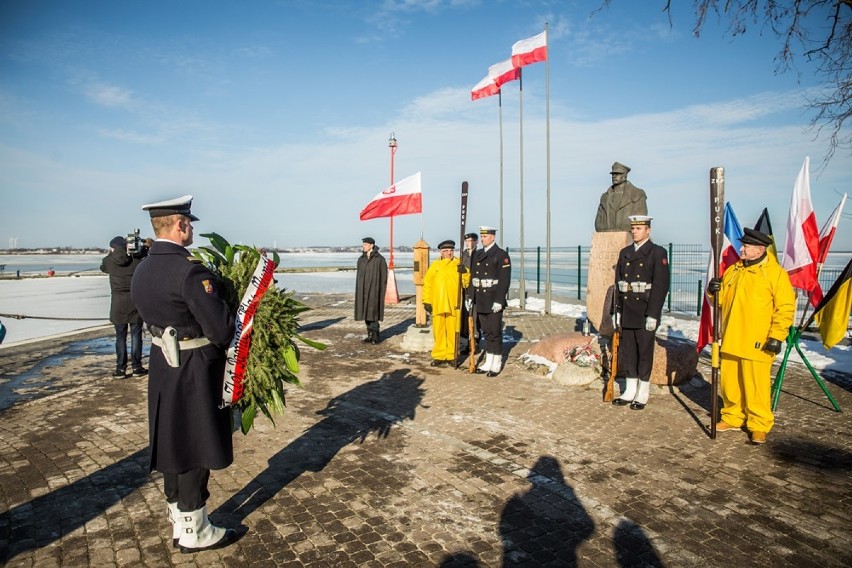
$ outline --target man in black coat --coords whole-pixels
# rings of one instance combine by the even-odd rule
[[[633,215],[629,217],[631,225],[630,231],[634,242],[620,251],[616,267],[615,278],[617,303],[614,318],[615,328],[621,330],[618,358],[618,376],[625,378],[626,388],[619,398],[612,400],[615,405],[628,405],[635,410],[642,410],[648,402],[656,331],[660,321],[662,309],[669,290],[669,269],[666,249],[651,242],[650,237],[650,225],[652,218],[646,215]]]
[[[131,361],[133,376],[144,376],[147,372],[142,363],[143,351],[142,333],[143,329],[143,321],[131,298],[130,288],[133,273],[148,251],[144,249],[132,255],[128,251],[126,239],[118,235],[110,241],[110,253],[104,257],[99,270],[109,275],[111,293],[110,320],[115,329],[116,368],[112,377],[125,378],[128,361],[127,346],[127,332],[130,327],[131,343]]]
[[[469,316],[472,305],[474,292],[472,287],[468,286],[463,293],[465,300],[462,305],[461,320],[461,327],[460,336],[466,340],[467,344],[462,351],[461,355],[468,354],[470,345],[469,342],[470,335]],[[472,257],[477,248],[479,237],[478,233],[472,232],[464,235],[464,244],[460,256],[462,265],[469,271],[471,270],[472,261]],[[474,330],[476,326],[474,320],[473,324]]]
[[[511,278],[511,264],[507,252],[495,244],[496,228],[481,225],[480,232],[482,248],[475,250],[472,257],[471,272],[471,285],[474,295],[474,305],[479,329],[484,341],[485,360],[476,371],[490,377],[498,375],[502,368],[502,342],[503,310],[507,304],[507,296]]]
[[[378,344],[380,340],[380,323],[383,319],[384,311],[385,295],[387,287],[388,271],[387,264],[383,256],[379,252],[372,237],[364,237],[362,241],[362,254],[357,261],[354,317],[356,321],[365,321],[368,335],[362,342],[367,343]]]
[[[227,468],[233,461],[231,409],[218,407],[221,400],[227,349],[235,332],[234,314],[218,295],[212,273],[185,248],[193,242],[193,222],[199,219],[190,213],[192,195],[144,206],[149,213],[156,237],[147,257],[134,273],[131,284],[131,295],[154,338],[149,361],[150,373],[148,388],[149,433],[151,452],[150,469],[162,472],[169,517],[172,522],[174,544],[186,553],[225,546],[235,539],[235,531],[214,526],[209,522],[206,505],[210,470]]]

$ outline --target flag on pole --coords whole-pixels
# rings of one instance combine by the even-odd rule
[[[844,192],[840,202],[822,228],[819,235],[819,251],[816,264],[820,265],[824,264],[826,259],[832,242],[848,195]]]
[[[725,205],[723,224],[723,242],[719,270],[719,277],[723,276],[726,270],[739,260],[740,240],[743,235],[743,231],[731,205],[729,201]],[[707,285],[710,279],[714,277],[713,262],[713,255],[712,250],[708,261],[708,268],[698,334],[697,349],[699,353],[705,346],[709,344],[714,336],[713,321],[713,311],[707,295]]]
[[[785,244],[781,265],[788,272],[792,285],[797,288],[810,292],[818,287],[816,265],[819,249],[819,233],[810,195],[809,176],[809,157],[805,157],[804,162],[795,182],[789,215],[786,228]],[[811,294],[811,302],[816,305],[814,298]]]
[[[513,66],[519,68],[534,63],[547,60],[547,32],[545,31],[537,35],[517,42],[513,44],[511,61]]]
[[[850,260],[841,274],[815,309],[815,320],[818,324],[821,338],[825,348],[830,349],[844,338],[847,332],[850,314],[852,310],[852,260]]]
[[[471,91],[471,100],[475,100],[491,96],[497,94],[500,90],[500,89],[489,74],[479,82]]]
[[[390,217],[418,213],[422,213],[421,172],[417,173],[398,182],[378,194],[360,213],[360,221],[383,217]]]
[[[769,217],[767,208],[764,208],[757,222],[754,227],[755,230],[759,231],[768,236],[772,239],[772,244],[767,247],[767,252],[777,259],[777,249]]]
[[[508,59],[489,67],[489,76],[498,88],[498,89],[504,84],[510,81],[520,79],[520,69],[512,65],[512,59]]]

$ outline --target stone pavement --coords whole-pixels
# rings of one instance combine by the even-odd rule
[[[353,322],[351,297],[305,297],[315,309],[302,315],[305,336],[328,343],[327,351],[302,350],[302,387],[288,390],[286,414],[273,425],[261,416],[250,435],[235,434],[235,464],[211,475],[209,509],[214,522],[240,528],[241,540],[225,549],[185,556],[172,548],[160,475],[147,473],[146,380],[109,378],[114,358],[110,331],[0,350],[0,388],[23,393],[0,410],[0,564],[11,566],[691,566],[852,566],[852,442],[850,424],[852,377],[835,371],[827,384],[845,412],[835,413],[814,381],[796,364],[786,380],[774,428],[765,446],[751,446],[744,432],[720,433],[714,442],[705,433],[710,391],[705,382],[685,390],[656,391],[644,412],[602,404],[600,390],[560,386],[518,362],[531,340],[575,328],[574,320],[509,310],[506,318],[507,368],[495,379],[429,366],[429,354],[405,353],[397,343],[414,318],[414,307],[405,303],[388,309],[383,333],[392,336],[377,346],[362,344],[363,322]]]

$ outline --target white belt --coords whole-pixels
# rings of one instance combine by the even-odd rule
[[[188,350],[202,347],[211,343],[209,339],[205,337],[183,340],[178,342],[180,350]],[[161,337],[152,337],[152,343],[162,348],[163,346],[163,341]]]
[[[496,285],[499,283],[499,279],[485,279],[473,278],[472,283],[474,287],[488,288]]]
[[[632,282],[622,281],[624,280],[618,282],[618,288],[620,292],[624,293],[628,292],[628,288],[635,293],[641,293],[652,288],[652,284],[644,282],[638,281]]]

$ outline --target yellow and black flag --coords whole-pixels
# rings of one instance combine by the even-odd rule
[[[776,247],[767,208],[764,208],[757,222],[754,227],[754,229],[763,233],[772,238],[772,244],[767,247],[767,252],[772,255],[777,259],[777,247]]]
[[[812,317],[818,326],[823,344],[826,349],[830,349],[844,338],[846,334],[852,309],[852,260],[850,260],[843,271],[817,306]]]

